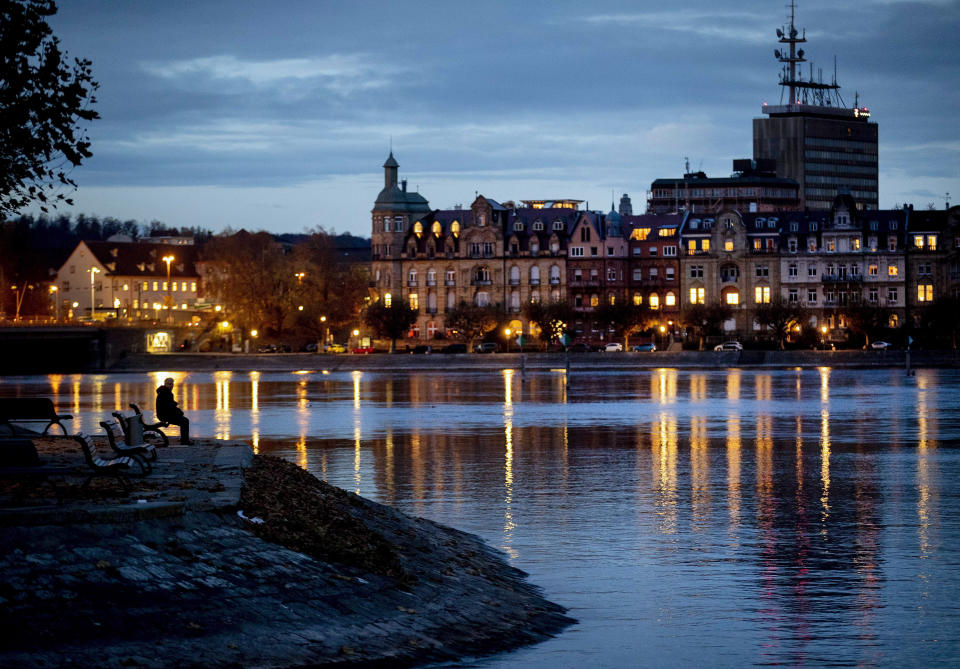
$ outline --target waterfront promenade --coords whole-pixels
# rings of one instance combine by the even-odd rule
[[[0,665],[7,667],[169,667],[352,665],[396,666],[484,654],[540,640],[570,624],[561,608],[544,600],[519,572],[475,536],[410,516],[324,484],[290,463],[254,455],[249,447],[239,442],[201,440],[197,446],[163,448],[152,476],[135,482],[131,494],[119,494],[114,481],[98,481],[85,492],[72,477],[14,501],[5,487],[0,512]],[[61,465],[79,464],[80,455],[64,439],[37,440],[42,456]],[[326,559],[334,545],[338,559]]]

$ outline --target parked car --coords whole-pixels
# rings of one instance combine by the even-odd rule
[[[602,350],[605,352],[623,352],[623,345],[618,342],[611,342],[606,344]]]
[[[718,345],[714,347],[714,351],[742,351],[743,347],[741,343],[737,341],[729,341]]]
[[[892,348],[892,344],[888,342],[884,341],[875,341],[870,344],[870,348],[873,349],[886,350],[884,349]]]
[[[316,342],[310,342],[305,345],[302,350],[305,352],[317,352],[318,346]]]
[[[649,352],[656,351],[656,346],[652,342],[647,344],[641,344],[633,346],[632,350],[635,352]]]
[[[572,344],[568,347],[568,351],[576,353],[590,352],[590,348],[588,344],[580,342]]]
[[[352,354],[370,354],[374,353],[374,347],[369,346],[367,347],[356,347],[352,349]]]
[[[428,345],[418,345],[411,349],[411,354],[430,354],[432,351],[432,347]]]
[[[257,352],[262,353],[274,353],[278,352],[278,346],[275,344],[265,344],[258,347]]]
[[[342,344],[331,344],[326,347],[326,351],[329,353],[346,353],[347,349],[346,345]]]
[[[475,352],[480,353],[493,353],[498,351],[499,347],[498,343],[494,342],[482,342],[475,347]]]
[[[440,351],[440,353],[445,354],[454,354],[467,353],[467,345],[462,343],[455,343],[444,346]]]

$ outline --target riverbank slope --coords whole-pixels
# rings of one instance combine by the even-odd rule
[[[71,477],[51,489],[41,488],[14,502],[0,494],[0,665],[5,667],[72,666],[131,667],[180,667],[403,666],[496,652],[547,638],[573,622],[478,537],[401,513],[325,484],[289,462],[256,456],[243,444],[206,441],[195,447],[163,449],[152,477],[136,481],[130,494],[119,494],[113,481],[102,480],[83,490]],[[54,452],[43,454],[61,467],[77,457],[61,440],[50,440]]]

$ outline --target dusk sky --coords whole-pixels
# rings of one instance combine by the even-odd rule
[[[710,176],[728,176],[732,159],[752,156],[752,118],[760,115],[761,103],[780,101],[775,29],[787,22],[785,0],[693,0],[680,4],[644,2],[262,2],[237,0],[141,1],[64,0],[51,24],[71,55],[92,58],[102,119],[91,125],[94,158],[72,174],[80,187],[68,212],[161,221],[169,225],[298,232],[315,226],[369,236],[370,209],[382,183],[382,165],[392,144],[402,175],[438,209],[471,203],[476,191],[497,200],[572,197],[604,211],[626,191],[639,214],[653,179],[682,175],[685,157]],[[806,55],[830,79],[836,54],[843,100],[852,107],[856,91],[880,128],[880,207],[912,202],[918,207],[960,200],[960,89],[960,1],[861,0],[854,2],[799,0],[796,24],[807,31]]]

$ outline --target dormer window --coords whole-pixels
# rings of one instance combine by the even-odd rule
[[[423,227],[420,221],[416,221],[413,227],[414,234],[419,238],[422,236],[423,231]]]
[[[553,230],[560,231],[564,229],[564,225],[562,221],[558,220],[556,220],[553,224]]]
[[[451,232],[454,237],[458,237],[460,233],[460,223],[455,220],[451,224]]]
[[[516,231],[522,231],[524,230],[524,226],[522,222],[517,220],[514,224],[513,229]]]
[[[538,220],[536,220],[533,224],[533,230],[536,231],[541,231],[544,229],[544,225],[542,221]]]
[[[442,232],[442,228],[439,222],[434,222],[431,227],[431,231],[436,238],[440,236]]]

